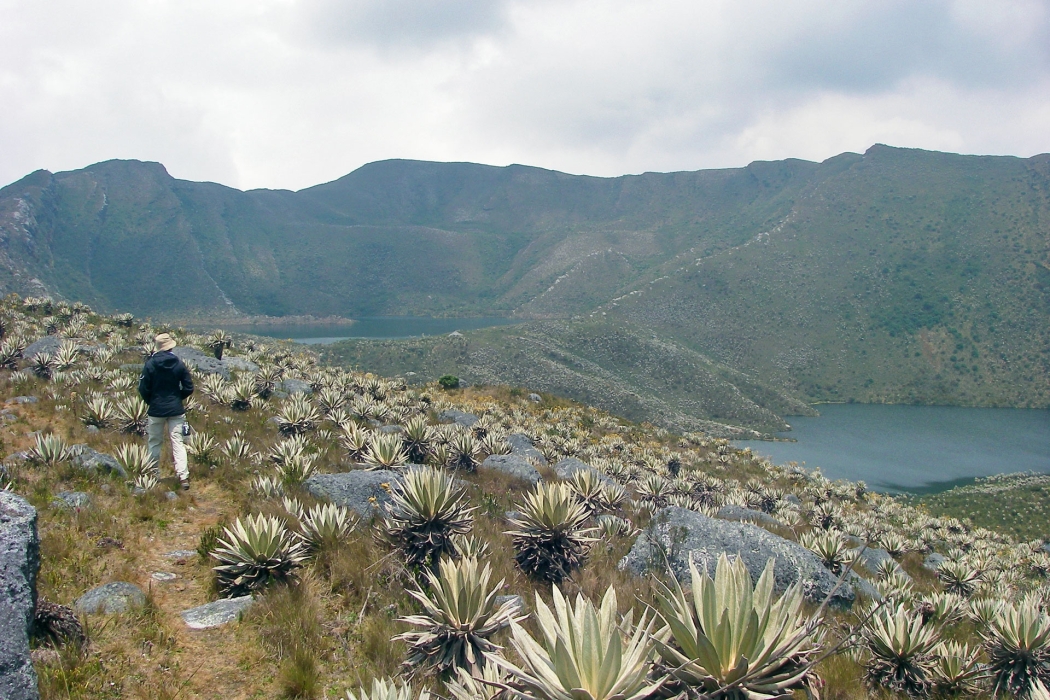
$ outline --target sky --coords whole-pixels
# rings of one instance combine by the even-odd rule
[[[298,189],[337,178],[371,161],[395,158],[529,165],[596,176],[742,166],[752,161],[795,157],[819,161],[844,151],[862,152],[875,143],[966,153],[1027,156],[1050,151],[1050,0],[726,0],[91,0],[0,0],[0,183],[9,183],[37,169],[69,170],[116,157],[160,161],[174,177],[218,182],[243,189],[262,187]]]

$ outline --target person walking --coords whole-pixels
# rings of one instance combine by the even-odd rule
[[[148,448],[155,463],[159,469],[161,446],[166,432],[170,437],[174,468],[184,490],[189,490],[189,476],[186,453],[183,441],[186,425],[183,401],[193,393],[194,389],[191,375],[185,364],[171,351],[177,344],[168,333],[161,333],[154,338],[159,349],[144,364],[138,388],[141,398],[149,405]]]

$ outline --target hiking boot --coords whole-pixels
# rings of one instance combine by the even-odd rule
[[[188,480],[181,480],[181,488],[183,491],[187,491],[190,489],[190,485]]]

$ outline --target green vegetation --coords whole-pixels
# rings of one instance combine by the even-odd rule
[[[912,502],[923,507],[936,516],[946,516],[969,520],[976,526],[1006,532],[1017,538],[1029,540],[1047,537],[1050,532],[1050,475],[1000,475],[976,480],[975,484],[957,487],[941,493],[913,498]]]
[[[701,694],[733,699],[818,689],[828,698],[866,698],[863,677],[888,698],[957,692],[1043,698],[1048,655],[1050,555],[1040,545],[944,515],[794,466],[775,466],[708,434],[671,432],[548,395],[538,403],[506,387],[467,387],[454,392],[320,363],[309,353],[248,339],[235,347],[275,385],[243,406],[230,388],[244,377],[196,376],[203,391],[188,402],[192,490],[170,498],[165,491],[178,483],[142,453],[142,437],[114,423],[98,430],[88,401],[121,403],[134,392],[134,371],[159,329],[177,334],[181,342],[204,348],[207,338],[145,323],[129,329],[89,310],[51,300],[6,298],[0,316],[16,355],[49,328],[84,349],[48,378],[29,372],[24,358],[0,373],[1,397],[34,396],[37,401],[7,403],[9,418],[0,425],[6,484],[38,507],[42,562],[38,584],[41,599],[64,604],[106,581],[131,581],[151,590],[145,606],[119,615],[83,617],[83,644],[41,636],[37,661],[43,698],[320,697],[493,698],[505,687],[522,700],[603,700]],[[873,571],[859,569],[886,603],[860,599],[847,611],[805,605],[798,585],[776,594],[772,566],[755,581],[729,551],[710,573],[691,572],[691,590],[617,566],[637,537],[647,537],[653,513],[668,504],[713,516],[726,504],[763,511],[773,534],[814,547],[830,569],[848,566],[840,545],[865,541],[889,554]],[[316,499],[303,485],[310,475],[369,469],[394,438],[401,454],[387,485],[390,502],[358,516]],[[256,596],[243,620],[203,633],[187,629],[176,614],[188,607],[249,590]],[[526,436],[542,455],[529,458],[545,479],[534,488],[484,464],[486,456],[507,452],[512,434]],[[76,466],[76,444],[119,456],[129,480]],[[558,480],[553,466],[570,455],[586,463],[596,476]],[[86,492],[92,505],[74,508],[54,504],[59,493]],[[471,427],[437,421],[446,409],[475,414]],[[177,569],[175,582],[148,584],[161,566]],[[284,380],[302,382],[312,393],[283,395]],[[937,574],[923,562],[934,552],[943,558]]]

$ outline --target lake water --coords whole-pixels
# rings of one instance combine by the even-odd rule
[[[834,479],[864,480],[872,489],[888,492],[934,492],[972,481],[976,477],[1023,471],[1050,472],[1050,411],[1042,410],[851,404],[817,405],[821,417],[788,417],[793,430],[781,435],[797,439],[795,443],[755,441],[739,441],[738,446],[748,446],[757,454],[769,457],[774,463],[803,462],[810,469],[820,467],[825,476]]]
[[[287,339],[306,344],[324,344],[352,338],[393,339],[447,334],[456,331],[466,331],[518,322],[510,319],[491,317],[466,318],[394,317],[372,317],[358,319],[351,325],[302,325],[296,324],[229,327],[229,330],[274,338]]]

